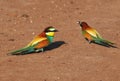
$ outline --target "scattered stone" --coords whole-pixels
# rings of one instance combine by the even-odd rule
[[[52,17],[50,17],[50,20],[52,20]]]
[[[12,60],[8,60],[8,62],[12,62]]]
[[[23,33],[20,35],[24,36],[26,34]]]
[[[58,81],[60,78],[61,77],[57,77]]]
[[[5,33],[0,33],[2,35]]]
[[[63,64],[67,64],[65,63],[60,63]]]
[[[64,8],[66,5],[67,4],[63,4]]]
[[[44,18],[44,16],[40,16],[40,18]]]
[[[74,4],[74,2],[72,1],[70,1],[70,4]]]
[[[82,14],[80,11],[79,14]]]
[[[18,22],[14,22],[15,26],[17,23]]]
[[[55,5],[56,8],[58,8],[58,5]]]
[[[16,32],[18,30],[14,29],[12,30]]]
[[[76,8],[76,10],[79,10],[79,8]]]
[[[13,20],[9,19],[6,21],[10,22]]]
[[[35,35],[35,32],[32,32],[32,35]]]
[[[47,56],[47,58],[52,58],[49,56]]]
[[[20,17],[28,18],[29,16],[30,15],[24,14]]]
[[[33,23],[32,19],[31,21],[30,19],[30,23]]]
[[[0,11],[4,10],[2,9],[1,7]]]
[[[36,10],[35,6],[34,8],[31,9]]]
[[[51,1],[52,4],[56,3],[54,2],[56,1]]]
[[[119,36],[120,32],[119,32],[115,34],[117,35],[118,36]]]
[[[15,41],[15,39],[10,39],[7,41]]]

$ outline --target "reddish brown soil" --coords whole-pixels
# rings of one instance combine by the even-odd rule
[[[81,21],[85,21],[91,26],[98,30],[103,37],[116,43],[119,48],[120,46],[120,0],[0,0],[0,48],[1,52],[0,57],[0,81],[120,81],[120,49],[112,48],[107,48],[99,45],[93,44],[89,44],[84,38],[81,33],[81,30],[79,26],[76,22],[79,20]],[[54,41],[63,41],[67,43],[50,50],[43,53],[35,53],[26,55],[14,56],[8,56],[7,53],[13,50],[18,49],[28,44],[32,39],[36,35],[42,32],[46,27],[51,25],[54,26],[60,31],[55,34],[55,38]]]

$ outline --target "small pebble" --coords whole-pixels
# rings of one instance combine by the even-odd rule
[[[54,2],[56,1],[51,1],[52,4],[56,3]]]
[[[30,19],[30,23],[33,23],[32,19],[31,21]]]
[[[15,41],[15,39],[10,39],[7,41]]]
[[[17,31],[15,28],[13,31]]]
[[[74,4],[74,2],[72,1],[69,2],[72,4]]]
[[[30,15],[24,14],[20,17],[28,18],[29,16]]]
[[[35,32],[32,32],[32,35],[35,35]]]
[[[8,60],[8,62],[12,62],[12,60]]]

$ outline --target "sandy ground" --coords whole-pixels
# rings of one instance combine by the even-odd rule
[[[85,21],[91,26],[98,30],[101,35],[105,38],[117,44],[118,47],[120,47],[120,0],[45,0],[0,0],[0,48],[1,52],[0,57],[0,81],[120,81],[120,49],[112,48],[107,48],[99,45],[93,44],[89,44],[84,38],[81,33],[81,30],[79,26],[76,22],[79,20],[81,21]],[[8,56],[7,53],[13,50],[15,50],[25,46],[32,40],[34,36],[42,32],[46,27],[51,25],[56,27],[60,31],[55,34],[54,43],[55,41],[54,47],[50,50],[46,51],[43,53],[36,53],[24,55],[16,56]],[[63,44],[62,42],[66,42],[68,44]]]

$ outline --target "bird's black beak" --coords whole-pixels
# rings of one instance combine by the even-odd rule
[[[54,30],[54,32],[60,32],[58,30]]]
[[[81,22],[79,21],[76,22],[79,24],[81,24]]]
[[[77,25],[78,23],[82,28],[81,22],[79,21],[77,21]]]

